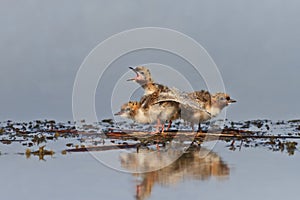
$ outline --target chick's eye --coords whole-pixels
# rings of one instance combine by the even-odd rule
[[[229,101],[230,99],[230,97],[226,97],[226,100]]]
[[[144,72],[139,72],[143,75],[144,75]]]

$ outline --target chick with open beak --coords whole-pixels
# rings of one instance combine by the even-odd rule
[[[151,75],[150,71],[147,67],[141,66],[139,66],[135,68],[131,67],[129,67],[136,75],[136,77],[127,80],[129,81],[133,81],[139,84],[144,90],[144,94],[142,98],[141,99],[142,102],[144,102],[142,107],[148,107],[145,105],[150,104],[157,104],[156,106],[152,106],[150,110],[154,111],[156,109],[161,112],[168,117],[162,117],[169,121],[169,122],[168,126],[166,130],[168,130],[171,126],[172,120],[179,118],[177,113],[179,112],[178,107],[178,103],[171,101],[167,101],[159,106],[158,105],[156,101],[159,99],[161,100],[161,94],[167,94],[171,91],[168,87],[154,82]],[[175,114],[173,116],[169,116],[171,112]],[[160,120],[163,121],[165,120]]]
[[[153,81],[151,77],[151,73],[150,73],[149,69],[146,68],[142,66],[139,66],[135,68],[131,67],[129,67],[136,75],[136,77],[126,80],[129,81],[134,81],[141,85],[142,86],[148,83],[152,83]]]

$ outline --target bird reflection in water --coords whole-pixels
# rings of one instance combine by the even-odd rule
[[[162,186],[170,186],[175,185],[182,181],[187,180],[195,180],[202,181],[207,180],[212,177],[214,177],[218,180],[223,180],[229,177],[230,169],[228,165],[215,153],[208,150],[204,148],[191,147],[176,160],[169,165],[161,169],[144,173],[138,173],[132,174],[139,180],[136,187],[136,200],[142,200],[146,199],[151,196],[152,189],[155,184],[159,184]],[[149,166],[153,166],[162,161],[162,159],[145,159],[145,156],[139,156],[139,153],[125,153],[121,155],[121,164],[124,169],[131,171],[142,168],[149,169]]]

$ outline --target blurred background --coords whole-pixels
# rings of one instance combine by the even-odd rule
[[[300,2],[296,0],[242,0],[238,1],[230,0],[225,1],[213,0],[208,1],[196,0],[187,2],[170,0],[161,1],[157,0],[148,1],[144,0],[103,1],[65,0],[40,1],[36,0],[21,1],[17,0],[1,0],[0,5],[0,70],[0,87],[1,101],[0,120],[22,120],[43,119],[72,120],[72,90],[77,71],[84,59],[95,46],[112,35],[128,29],[151,26],[169,28],[179,31],[193,38],[206,49],[218,67],[223,78],[226,90],[238,103],[229,107],[227,114],[227,118],[234,120],[267,119],[278,120],[285,120],[299,118],[300,112],[299,100],[300,72],[299,58],[300,46]],[[128,71],[128,66],[149,63],[160,63],[167,66],[177,65],[183,68],[188,65],[170,54],[154,51],[145,51],[125,56],[113,63],[115,71]],[[105,93],[97,92],[97,110],[98,118],[111,117],[111,107],[103,106],[99,96],[105,96]],[[189,78],[187,73],[185,78],[196,84],[200,82],[197,89],[206,89],[202,79],[195,77],[191,74]],[[164,76],[155,79],[159,82],[164,83]],[[107,81],[108,88],[115,83]],[[159,74],[159,70],[153,69],[155,75]],[[113,71],[107,73],[113,76]]]

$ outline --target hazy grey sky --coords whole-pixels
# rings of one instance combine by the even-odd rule
[[[300,118],[300,112],[299,100],[300,72],[299,59],[300,45],[300,2],[296,0],[231,0],[223,1],[217,0],[201,1],[197,0],[189,2],[169,0],[162,1],[156,0],[149,1],[141,0],[103,1],[67,0],[42,1],[34,0],[23,1],[11,0],[1,0],[0,5],[0,65],[1,69],[0,78],[1,109],[0,114],[0,120],[10,119],[21,120],[53,118],[60,120],[67,120],[72,119],[72,90],[77,70],[84,59],[95,46],[108,37],[119,32],[136,27],[155,26],[174,29],[188,35],[204,46],[218,66],[223,77],[226,89],[231,96],[238,100],[237,104],[228,109],[228,119],[241,120],[260,118],[281,119]],[[124,58],[116,62],[123,72],[127,66],[142,63],[163,61],[162,56],[147,56],[143,59],[135,59]],[[101,106],[96,107],[106,115],[110,112],[101,110]]]

